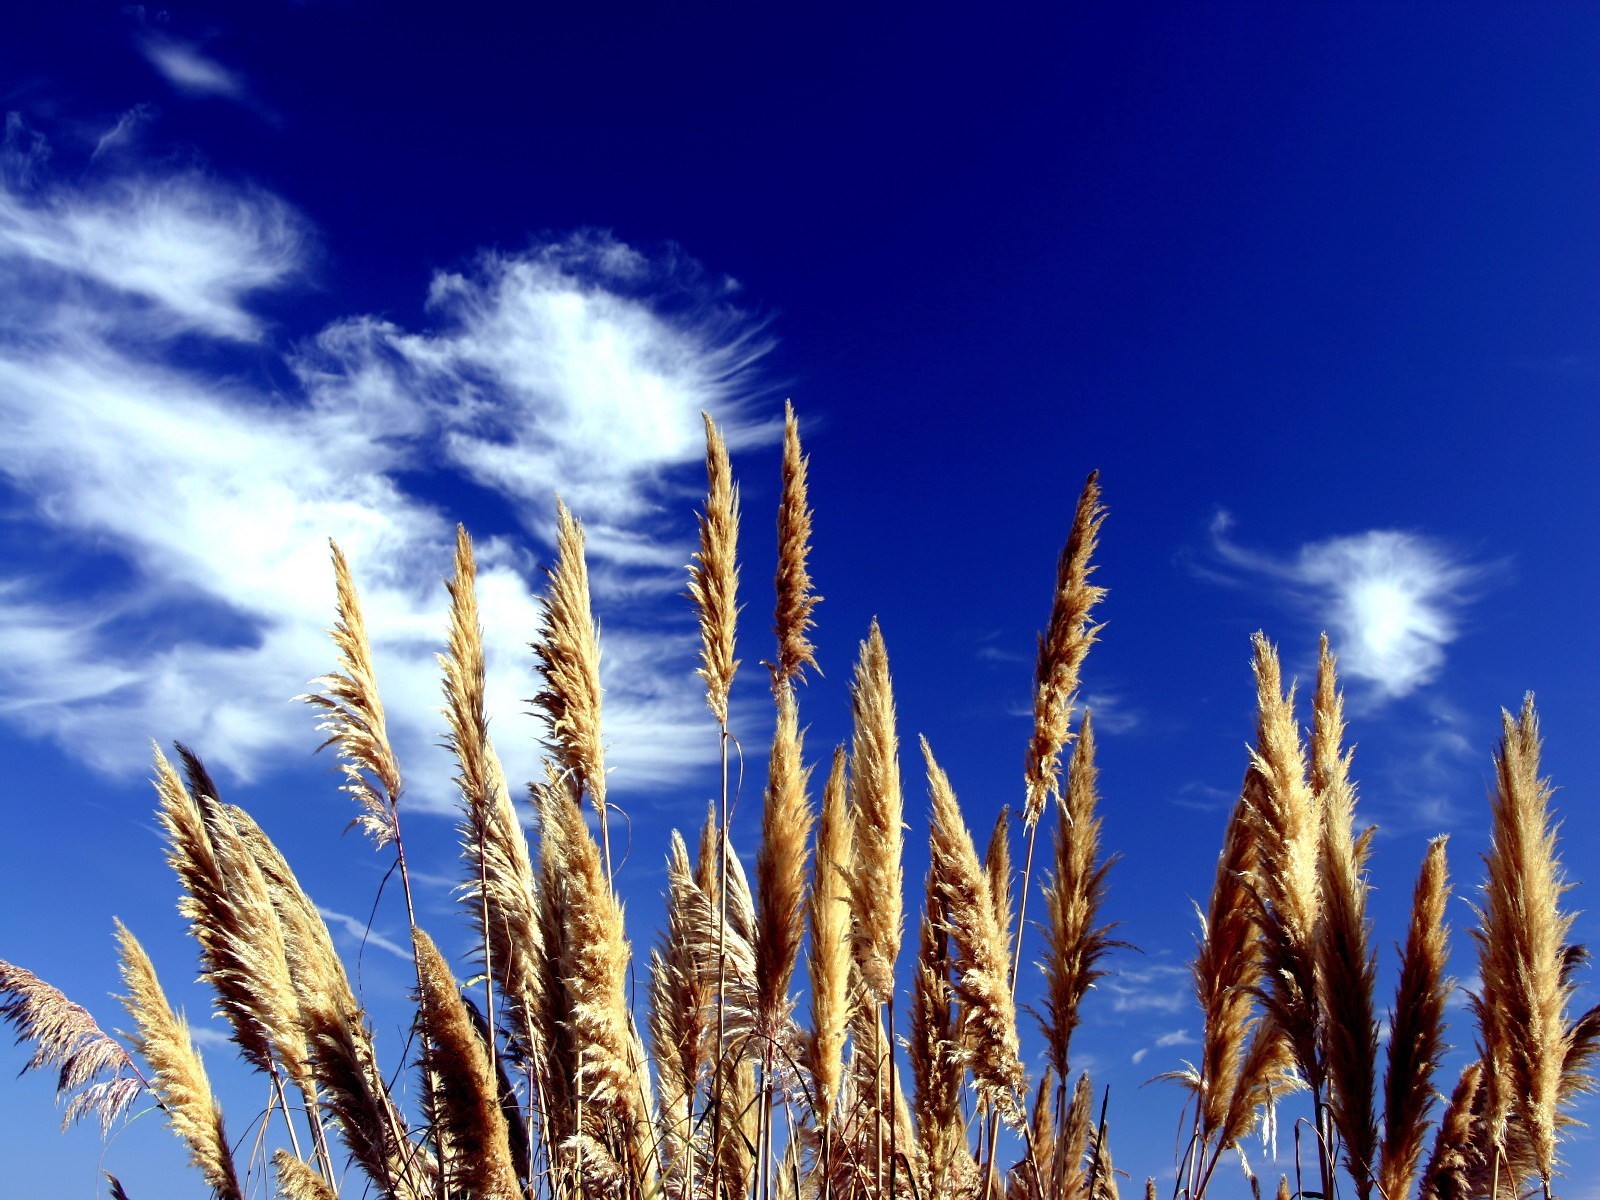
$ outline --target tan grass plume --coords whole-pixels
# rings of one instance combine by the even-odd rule
[[[451,1151],[442,1165],[446,1190],[477,1200],[513,1200],[520,1192],[508,1145],[508,1127],[499,1101],[493,1063],[472,1022],[451,971],[428,934],[416,928],[413,937],[417,959],[421,966],[420,1016],[425,1025],[424,1056],[435,1078],[434,1117],[440,1131],[439,1142]]]
[[[775,583],[777,597],[774,628],[779,648],[774,668],[775,679],[782,682],[796,681],[807,664],[816,669],[815,649],[808,636],[815,624],[812,614],[821,597],[815,594],[809,570],[813,516],[807,496],[808,458],[802,454],[797,421],[791,402],[786,402],[781,495],[778,522],[778,561]]]
[[[336,543],[329,541],[335,575],[337,621],[329,633],[339,654],[339,669],[312,682],[320,690],[299,698],[325,712],[319,729],[328,735],[323,745],[336,747],[345,781],[344,789],[358,802],[359,814],[355,820],[380,847],[399,840],[398,805],[402,790],[401,775],[388,737],[385,713],[377,685],[370,644],[362,614],[359,597],[344,554]]]
[[[727,725],[729,693],[738,664],[734,657],[737,614],[739,494],[732,473],[725,442],[709,414],[701,413],[705,428],[708,490],[700,523],[700,546],[690,567],[690,595],[698,609],[702,642],[701,666],[697,672],[706,684],[708,705],[721,726]]]
[[[601,717],[602,701],[599,631],[592,612],[583,527],[557,498],[557,553],[554,565],[546,569],[547,585],[538,633],[533,648],[543,686],[534,699],[535,708],[546,718],[550,731],[545,745],[555,762],[571,781],[571,795],[580,802],[587,795],[599,815],[607,874],[610,878],[608,814]]]
[[[1052,1065],[1059,1080],[1070,1077],[1070,1040],[1080,1021],[1079,1007],[1088,990],[1107,973],[1099,965],[1117,943],[1110,938],[1113,925],[1100,923],[1110,869],[1115,859],[1101,859],[1099,803],[1092,714],[1085,709],[1069,767],[1067,791],[1055,838],[1055,872],[1046,885],[1045,1017],[1042,1022]]]
[[[1031,830],[1043,814],[1046,799],[1059,788],[1059,757],[1069,735],[1072,697],[1077,690],[1081,665],[1090,646],[1097,640],[1098,627],[1090,624],[1092,610],[1106,592],[1088,581],[1095,568],[1091,565],[1104,515],[1096,470],[1089,475],[1078,502],[1068,540],[1059,557],[1056,583],[1048,624],[1040,639],[1034,698],[1034,728],[1026,756],[1024,825]]]
[[[1549,811],[1550,783],[1539,775],[1541,741],[1531,694],[1517,717],[1502,713],[1502,738],[1495,757],[1497,787],[1492,799],[1493,831],[1477,939],[1482,992],[1475,1004],[1487,1060],[1484,1078],[1486,1122],[1492,1143],[1505,1147],[1508,1121],[1515,1117],[1527,1134],[1540,1180],[1547,1188],[1555,1165],[1555,1146],[1569,1033],[1566,1011],[1572,985],[1564,976],[1565,949],[1573,918],[1559,907],[1566,885],[1556,853],[1556,831]]]
[[[948,930],[957,950],[953,974],[954,988],[963,1003],[963,1058],[974,1076],[980,1098],[1015,1128],[1024,1120],[1019,1098],[1024,1082],[1016,1025],[1016,1012],[1009,985],[1009,957],[1004,936],[997,925],[988,881],[948,779],[924,738],[921,743],[927,769],[932,808],[930,822],[930,861]]]
[[[903,854],[903,805],[894,704],[887,653],[876,619],[861,649],[851,689],[853,730],[850,770],[853,792],[855,866],[849,880],[853,910],[853,944],[864,981],[880,1004],[888,999],[894,987],[894,969],[902,936]]]
[[[844,1044],[849,1017],[848,994],[851,958],[851,909],[847,891],[854,858],[852,821],[847,806],[846,756],[842,747],[836,750],[823,794],[822,813],[817,827],[816,852],[810,900],[810,941],[809,964],[811,1015],[808,1062],[814,1085],[814,1105],[819,1126],[828,1124],[842,1077]]]
[[[122,1001],[137,1027],[134,1036],[136,1049],[151,1069],[150,1084],[161,1102],[173,1130],[189,1148],[191,1164],[200,1170],[218,1200],[243,1200],[221,1114],[184,1020],[172,1011],[146,952],[131,932],[118,922],[117,927],[124,985],[128,990]]]
[[[1375,1012],[1376,961],[1370,945],[1371,925],[1367,910],[1369,889],[1364,870],[1364,851],[1354,832],[1355,792],[1349,773],[1352,752],[1343,751],[1343,696],[1338,690],[1335,661],[1325,634],[1321,639],[1311,741],[1310,782],[1316,809],[1320,815],[1321,845],[1318,861],[1320,894],[1319,931],[1315,943],[1318,1007],[1322,1016],[1321,1052],[1328,1074],[1330,1118],[1344,1146],[1344,1160],[1362,1200],[1371,1195],[1378,1144],[1375,1093],[1378,1028]]]
[[[33,1052],[22,1071],[57,1067],[57,1100],[70,1096],[62,1121],[63,1129],[88,1115],[98,1117],[104,1135],[147,1088],[147,1083],[121,1043],[104,1032],[87,1010],[27,969],[0,960],[0,1018],[16,1029],[19,1041],[33,1042]]]
[[[1380,1153],[1378,1185],[1382,1196],[1407,1197],[1417,1172],[1434,1098],[1433,1079],[1443,1054],[1444,1009],[1452,986],[1444,974],[1448,961],[1448,927],[1445,922],[1446,905],[1450,892],[1446,854],[1447,837],[1440,836],[1430,843],[1414,891],[1408,934],[1401,958],[1401,970],[1391,1022],[1387,1068],[1384,1080],[1384,1135]]]

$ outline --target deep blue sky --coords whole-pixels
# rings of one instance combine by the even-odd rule
[[[330,618],[322,538],[340,536],[367,585],[415,760],[416,836],[439,876],[431,925],[448,930],[449,823],[420,811],[448,800],[429,711],[449,522],[462,520],[494,546],[507,760],[530,770],[522,652],[555,489],[603,534],[600,600],[615,677],[614,797],[633,811],[636,853],[626,885],[636,950],[654,940],[665,831],[698,821],[716,740],[693,686],[680,591],[697,490],[694,414],[708,404],[734,431],[747,528],[742,739],[759,775],[776,462],[770,423],[793,396],[812,453],[823,677],[802,698],[814,759],[845,736],[849,662],[873,614],[887,634],[907,743],[928,734],[980,831],[1019,796],[1033,645],[1078,487],[1098,467],[1110,511],[1101,559],[1108,626],[1084,673],[1099,714],[1114,918],[1141,948],[1089,1002],[1082,1047],[1112,1089],[1119,1164],[1142,1176],[1168,1168],[1178,1093],[1142,1081],[1178,1066],[1195,1025],[1180,976],[1252,725],[1248,634],[1264,627],[1303,676],[1324,628],[1347,664],[1364,817],[1383,826],[1373,865],[1384,975],[1426,836],[1449,830],[1459,896],[1477,887],[1497,711],[1538,693],[1573,879],[1600,853],[1595,742],[1600,326],[1600,10],[1585,4],[909,6],[604,5],[405,8],[354,3],[12,6],[0,47],[0,432],[0,685],[6,957],[40,971],[115,1024],[110,915],[145,935],[176,992],[191,975],[143,784],[148,739],[189,738],[288,850],[319,901],[364,919],[381,865],[343,826],[349,815],[288,697],[332,663],[315,631]],[[46,1081],[26,1078],[0,1094],[0,1140],[21,1194],[91,1195],[97,1150],[91,1135],[53,1136]],[[168,1149],[149,1118],[105,1156],[137,1195],[155,1193]],[[912,846],[925,837],[925,787],[906,757]],[[1456,901],[1457,976],[1473,976],[1466,904]],[[229,1084],[230,1120],[242,1132],[256,1102],[251,1084]],[[1575,1181],[1600,1160],[1581,1131],[1568,1152]],[[369,987],[404,978],[369,948]],[[752,784],[740,812],[752,836],[760,797]]]

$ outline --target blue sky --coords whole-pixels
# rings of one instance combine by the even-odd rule
[[[612,795],[632,819],[624,886],[636,951],[655,939],[667,831],[696,824],[713,787],[716,735],[693,677],[693,623],[682,596],[700,481],[699,410],[712,410],[728,432],[745,502],[745,611],[734,723],[755,771],[770,722],[765,701],[778,418],[792,396],[812,458],[821,677],[801,697],[814,758],[845,738],[850,661],[874,614],[885,629],[907,744],[926,733],[978,830],[1020,798],[1033,649],[1078,488],[1098,467],[1109,511],[1100,559],[1107,626],[1083,676],[1099,725],[1114,917],[1137,946],[1088,1002],[1081,1049],[1112,1090],[1113,1148],[1137,1178],[1169,1168],[1180,1095],[1144,1080],[1178,1066],[1196,1029],[1182,975],[1252,727],[1249,633],[1264,628],[1303,678],[1326,628],[1346,670],[1363,818],[1382,827],[1372,867],[1385,989],[1425,839],[1448,830],[1459,897],[1477,888],[1497,712],[1537,693],[1571,878],[1584,885],[1600,848],[1595,749],[1600,231],[1600,12],[1588,5],[683,6],[382,6],[350,2],[29,6],[7,14],[0,68],[0,780],[4,957],[33,968],[115,1023],[112,914],[138,931],[197,1024],[205,1012],[150,815],[149,741],[188,740],[287,849],[313,896],[362,928],[384,865],[356,836],[298,691],[330,666],[328,536],[340,539],[362,586],[410,794],[430,926],[464,951],[465,922],[450,917],[454,865],[436,674],[453,522],[479,539],[498,745],[514,779],[533,773],[530,639],[558,490],[588,525],[605,644]],[[100,1148],[88,1130],[58,1138],[44,1079],[0,1088],[0,1147],[19,1195],[93,1195]],[[103,1158],[135,1194],[200,1195],[154,1118],[141,1120]],[[370,940],[362,963],[383,1047],[397,1051],[399,1015],[376,1000],[407,968]],[[211,1061],[237,1131],[259,1102],[217,1045]],[[906,758],[912,846],[925,837],[926,789]],[[1567,1149],[1575,1178],[1600,1165],[1600,1147],[1582,1130]],[[1464,900],[1455,900],[1456,975],[1473,975]],[[747,783],[739,819],[752,857],[760,788]],[[386,901],[376,931],[403,943],[402,913]]]

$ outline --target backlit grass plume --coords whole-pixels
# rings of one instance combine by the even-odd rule
[[[70,1000],[65,994],[24,968],[0,960],[0,1017],[16,1030],[18,1042],[33,1042],[33,1052],[23,1071],[57,1067],[56,1095],[69,1100],[62,1119],[62,1129],[87,1116],[96,1116],[107,1133],[149,1086],[121,1043],[104,1032],[86,1009]]]
[[[555,563],[546,570],[547,582],[539,628],[533,649],[542,687],[533,700],[536,708],[545,718],[550,729],[545,745],[554,762],[569,776],[571,794],[579,803],[587,796],[599,816],[603,857],[608,878],[611,874],[609,827],[601,720],[600,641],[592,610],[583,527],[558,498],[557,505],[557,550]]]
[[[878,1003],[886,1002],[894,988],[894,971],[902,935],[903,851],[903,806],[895,709],[886,648],[876,620],[861,646],[851,690],[853,729],[850,769],[854,803],[854,868],[849,878],[853,907],[853,943],[863,979]]]
[[[729,694],[738,663],[734,656],[738,606],[737,597],[738,573],[736,555],[739,520],[739,499],[723,437],[708,414],[702,414],[705,428],[708,489],[700,524],[700,545],[690,569],[690,594],[700,615],[701,663],[698,673],[706,685],[708,706],[720,724],[727,725]]]
[[[1101,505],[1097,471],[1089,475],[1079,499],[1069,537],[1059,556],[1056,582],[1048,624],[1040,638],[1034,697],[1034,727],[1026,758],[1024,824],[1031,829],[1043,815],[1046,799],[1059,788],[1059,755],[1070,733],[1071,699],[1077,690],[1081,665],[1099,630],[1089,622],[1094,606],[1105,596],[1105,589],[1090,584],[1092,561],[1105,511]]]
[[[324,745],[336,747],[346,790],[357,802],[360,811],[356,820],[379,848],[399,840],[398,806],[403,786],[400,771],[389,739],[384,708],[378,690],[370,646],[357,591],[344,554],[336,543],[329,541],[336,584],[337,624],[329,631],[339,655],[339,669],[314,681],[320,691],[300,697],[326,714],[319,728],[328,735]]]
[[[157,979],[153,965],[137,939],[119,922],[117,926],[126,994],[123,1003],[135,1023],[134,1048],[150,1067],[150,1087],[160,1100],[170,1125],[189,1150],[191,1163],[198,1168],[218,1200],[243,1200],[230,1146],[223,1127],[223,1119],[185,1021],[172,1010]]]

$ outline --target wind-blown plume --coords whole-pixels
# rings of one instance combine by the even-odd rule
[[[189,1148],[191,1164],[200,1170],[218,1200],[243,1200],[220,1112],[185,1022],[172,1011],[146,952],[131,933],[119,922],[117,926],[124,984],[128,990],[123,1002],[136,1026],[135,1047],[152,1070],[150,1086],[160,1100],[172,1128]]]
[[[949,918],[935,871],[929,870],[926,889],[926,905],[912,990],[911,1031],[908,1048],[913,1080],[912,1104],[920,1147],[935,1194],[950,1194],[957,1170],[976,1175],[976,1166],[968,1150],[961,1101],[965,1071],[960,1055],[953,988],[949,979],[955,963],[950,949]]]
[[[1283,693],[1277,651],[1259,632],[1253,638],[1258,700],[1257,744],[1252,753],[1252,769],[1260,784],[1250,790],[1260,858],[1253,882],[1263,937],[1266,969],[1262,1000],[1292,1044],[1297,1065],[1318,1097],[1325,1075],[1318,1042],[1320,1026],[1315,965],[1316,939],[1320,911],[1319,862],[1320,820],[1307,779],[1304,749],[1294,715],[1294,690]]]
[[[807,793],[810,771],[802,763],[802,739],[792,687],[777,687],[777,722],[771,751],[760,846],[756,866],[757,899],[756,952],[757,1007],[764,1039],[776,1039],[789,1007],[788,989],[803,935],[807,848],[813,817]]]
[[[802,454],[796,417],[791,403],[786,402],[781,494],[778,522],[778,561],[775,583],[777,597],[774,630],[777,637],[778,653],[773,669],[775,680],[785,683],[796,681],[807,664],[816,669],[815,649],[807,636],[815,624],[812,614],[821,597],[815,594],[807,563],[811,552],[812,513],[807,496],[808,458]]]
[[[1483,989],[1476,1005],[1485,1050],[1485,1117],[1492,1144],[1505,1149],[1508,1121],[1515,1117],[1529,1139],[1536,1171],[1547,1189],[1553,1171],[1563,1071],[1569,1039],[1566,1009],[1573,986],[1565,977],[1565,946],[1574,919],[1559,908],[1562,894],[1567,888],[1556,853],[1556,833],[1548,809],[1551,785],[1539,775],[1541,740],[1531,694],[1517,717],[1502,713],[1503,736],[1495,758],[1497,785],[1493,801],[1493,834],[1479,930],[1475,931]]]
[[[160,802],[159,815],[168,839],[168,859],[186,893],[179,907],[201,949],[202,979],[216,991],[219,1009],[232,1026],[242,1057],[257,1070],[275,1075],[278,1063],[303,1090],[310,1091],[309,1054],[282,929],[266,879],[232,821],[225,815],[208,774],[192,750],[179,746],[192,783],[188,790],[159,749],[155,751],[155,785]]]
[[[716,946],[707,942],[712,903],[699,887],[681,835],[674,831],[669,845],[667,926],[660,948],[652,955],[650,1029],[657,1073],[659,1105],[669,1186],[688,1196],[693,1196],[695,1096],[712,1054],[710,1008],[716,993],[709,968]]]
[[[879,1004],[888,999],[894,987],[894,968],[902,935],[903,851],[903,807],[894,706],[887,654],[876,619],[862,645],[852,685],[853,736],[850,767],[854,799],[855,864],[849,880],[853,910],[853,945],[864,981]]]
[[[277,1194],[284,1200],[338,1200],[337,1195],[315,1170],[286,1150],[280,1149],[273,1156],[278,1181]]]
[[[17,1042],[32,1041],[34,1051],[22,1071],[58,1067],[56,1091],[58,1100],[71,1094],[62,1122],[63,1129],[86,1116],[97,1116],[105,1133],[148,1087],[124,1047],[101,1029],[88,1011],[28,970],[0,960],[0,1018],[17,1029]]]
[[[706,456],[708,491],[700,524],[700,548],[690,569],[690,594],[698,611],[702,642],[701,665],[697,672],[706,684],[708,705],[720,724],[727,725],[729,692],[739,662],[734,659],[738,576],[736,557],[739,517],[739,498],[723,438],[709,414],[703,414],[707,445]]]
[[[1056,585],[1048,624],[1040,639],[1034,698],[1034,728],[1026,756],[1024,825],[1031,830],[1043,814],[1045,802],[1059,787],[1059,755],[1069,735],[1071,699],[1077,689],[1081,664],[1090,647],[1097,639],[1098,627],[1090,624],[1090,613],[1106,591],[1089,583],[1091,564],[1105,512],[1099,502],[1098,472],[1090,473],[1080,497],[1069,536],[1058,560]]]
[[[1384,1088],[1384,1131],[1378,1178],[1380,1193],[1387,1197],[1406,1197],[1417,1171],[1434,1096],[1432,1082],[1445,1048],[1442,1041],[1444,1008],[1452,985],[1443,975],[1448,961],[1448,928],[1444,920],[1449,887],[1445,836],[1431,841],[1415,887],[1408,934],[1401,960],[1401,972],[1392,1016]]]
[[[1013,898],[1013,885],[1009,835],[1011,810],[1009,805],[1001,805],[984,857],[984,868],[989,884],[996,925],[1003,939],[1008,957],[1011,951],[1011,929],[1015,916]]]
[[[458,526],[454,577],[447,584],[451,600],[448,652],[440,657],[446,700],[447,744],[456,756],[463,815],[460,831],[467,872],[462,888],[480,938],[486,974],[497,988],[504,1011],[496,1013],[491,1003],[485,1011],[492,1028],[497,1018],[503,1020],[521,1055],[528,1056],[542,1039],[534,1027],[540,978],[538,959],[542,945],[532,864],[527,840],[511,798],[499,758],[490,738],[485,698],[485,658],[475,590],[476,567],[472,543],[464,528]]]
[[[1098,965],[1116,944],[1109,936],[1113,926],[1098,923],[1106,894],[1107,875],[1114,859],[1099,860],[1100,819],[1098,815],[1097,769],[1091,713],[1085,710],[1069,769],[1067,794],[1055,837],[1055,874],[1045,887],[1047,910],[1045,926],[1047,945],[1043,967],[1046,980],[1046,1015],[1042,1021],[1052,1065],[1059,1080],[1070,1078],[1070,1040],[1080,1021],[1079,1007],[1088,989],[1106,974]]]
[[[421,972],[420,1019],[426,1024],[425,1059],[437,1082],[434,1095],[434,1116],[441,1130],[440,1143],[450,1151],[441,1165],[446,1191],[481,1200],[511,1200],[520,1192],[508,1145],[508,1127],[500,1106],[492,1061],[472,1022],[451,971],[429,936],[418,928],[412,934]]]
[[[814,1086],[814,1105],[819,1126],[828,1124],[842,1076],[844,1043],[849,1016],[851,909],[847,891],[854,857],[851,816],[847,808],[846,756],[842,747],[836,750],[824,789],[822,812],[817,829],[815,862],[810,901],[811,939],[809,961],[812,1021],[808,1049],[809,1066]]]
[[[923,738],[921,745],[926,764],[932,805],[930,824],[930,861],[948,932],[958,949],[953,974],[954,990],[963,1003],[963,1058],[974,1075],[980,1097],[1014,1127],[1019,1127],[1023,1117],[1018,1096],[1024,1084],[1017,1036],[1015,1007],[1009,987],[1009,963],[1004,938],[997,926],[989,884],[948,779]]]
[[[1344,729],[1342,696],[1337,687],[1335,662],[1325,635],[1321,641],[1311,744],[1311,788],[1321,819],[1321,848],[1319,856],[1320,931],[1315,940],[1318,1006],[1322,1015],[1321,1052],[1328,1074],[1330,1116],[1344,1146],[1345,1161],[1362,1200],[1371,1194],[1377,1145],[1377,1128],[1374,1099],[1378,1029],[1374,1013],[1376,965],[1371,948],[1363,849],[1353,833],[1355,794],[1349,771],[1352,752],[1341,751]]]
[[[390,742],[359,598],[345,557],[336,543],[329,541],[335,574],[337,622],[329,633],[339,653],[339,670],[312,682],[319,692],[299,697],[327,714],[318,728],[329,736],[323,745],[336,747],[345,781],[344,789],[356,800],[360,811],[355,821],[372,837],[377,848],[399,840],[398,808],[403,782]]]
[[[608,877],[610,873],[606,779],[602,741],[599,633],[592,612],[582,526],[559,499],[556,564],[546,570],[548,581],[537,638],[532,647],[543,686],[534,699],[535,708],[545,716],[550,731],[545,744],[556,764],[570,779],[572,797],[579,802],[587,795],[599,815]]]

